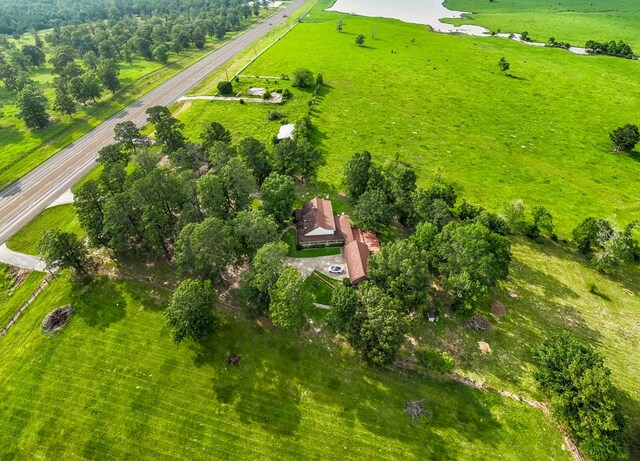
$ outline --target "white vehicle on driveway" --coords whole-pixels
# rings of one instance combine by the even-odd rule
[[[334,274],[341,274],[345,271],[344,270],[341,266],[333,265],[329,267],[328,272]]]

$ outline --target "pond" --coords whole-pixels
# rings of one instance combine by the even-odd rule
[[[448,33],[461,33],[471,35],[485,35],[490,32],[483,27],[472,25],[455,26],[441,22],[441,18],[460,18],[469,13],[448,10],[440,0],[338,0],[327,10],[364,16],[398,19],[405,22],[427,25],[437,32]]]
[[[333,6],[326,11],[331,11],[364,16],[396,19],[406,22],[430,26],[435,32],[446,33],[455,33],[475,36],[492,37],[491,32],[483,27],[475,25],[464,25],[456,26],[442,22],[441,19],[447,18],[458,19],[470,13],[450,10],[444,6],[443,2],[439,0],[336,0]],[[545,43],[527,41],[523,41],[519,34],[511,34],[501,33],[494,36],[510,39],[521,42],[527,45],[543,47]],[[587,54],[585,48],[571,47],[567,51],[582,55]]]

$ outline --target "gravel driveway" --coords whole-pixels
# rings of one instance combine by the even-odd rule
[[[340,255],[318,257],[312,258],[285,258],[285,264],[294,267],[299,270],[305,280],[313,271],[316,270],[328,276],[337,280],[341,280],[348,277],[347,268],[344,258],[341,253]],[[341,274],[331,274],[328,272],[328,268],[333,265],[337,265],[343,268],[345,272]]]

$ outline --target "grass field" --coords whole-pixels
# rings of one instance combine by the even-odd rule
[[[81,228],[76,214],[74,205],[68,204],[66,205],[61,205],[47,209],[11,238],[7,243],[8,248],[17,252],[34,255],[38,255],[38,245],[41,237],[46,230],[57,229],[66,232],[72,232],[83,238],[87,233]]]
[[[516,241],[509,279],[495,294],[495,298],[506,306],[508,315],[501,317],[493,316],[488,309],[483,314],[496,325],[490,332],[477,333],[463,327],[458,319],[442,318],[438,324],[423,325],[416,334],[426,343],[448,351],[456,358],[460,372],[499,388],[503,388],[541,399],[532,377],[533,365],[533,349],[551,335],[566,330],[572,331],[585,342],[594,346],[603,355],[606,366],[612,370],[612,380],[621,392],[623,411],[629,419],[631,436],[636,446],[640,446],[640,390],[638,384],[640,361],[638,354],[640,346],[640,270],[636,267],[626,267],[623,275],[608,278],[590,268],[585,260],[565,245],[550,242],[543,245],[522,240]],[[489,354],[481,353],[478,341],[487,342],[493,351]],[[598,294],[590,293],[587,284],[594,282],[598,288]]]
[[[526,460],[569,459],[556,428],[541,413],[516,402],[451,383],[413,374],[371,370],[345,350],[313,334],[297,340],[255,324],[225,316],[217,332],[202,344],[172,345],[161,312],[168,295],[163,289],[132,282],[99,280],[88,290],[74,289],[64,277],[56,279],[0,344],[0,387],[4,390],[0,408],[0,456],[4,459],[252,459],[401,459],[485,459]],[[48,338],[40,332],[40,323],[48,311],[72,302],[77,312],[63,331]],[[406,401],[422,398],[434,416],[414,423],[402,412]],[[226,352],[241,356],[239,368],[225,366]]]
[[[534,40],[545,42],[551,37],[582,47],[586,41],[592,39],[598,41],[623,40],[631,45],[636,53],[640,55],[640,36],[638,32],[640,25],[640,11],[636,0],[608,0],[604,2],[595,2],[583,0],[504,0],[493,2],[474,0],[445,0],[445,6],[450,9],[460,11],[473,12],[473,21],[466,19],[452,21],[458,23],[481,25],[491,30],[500,29],[504,32],[519,32],[528,31]]]
[[[367,148],[379,162],[400,154],[400,159],[416,166],[421,184],[432,183],[437,171],[454,184],[462,197],[496,209],[519,197],[532,205],[541,204],[552,210],[561,235],[567,236],[576,223],[588,215],[607,217],[615,213],[623,223],[640,217],[640,204],[635,199],[640,193],[640,151],[627,155],[612,155],[608,132],[625,123],[640,123],[640,84],[636,77],[640,63],[616,58],[576,56],[559,49],[537,49],[506,40],[443,35],[428,32],[424,27],[396,21],[356,17],[317,10],[243,72],[250,75],[279,75],[303,67],[323,73],[326,84],[313,111],[317,142],[325,153],[327,165],[320,170],[318,180],[327,192],[340,191],[343,165],[352,153]],[[240,106],[226,106],[199,104],[180,111],[182,121],[221,120],[233,133],[247,134],[246,115],[251,127],[256,126],[256,117]],[[501,74],[496,63],[504,55],[511,62],[512,79]],[[376,29],[374,41],[368,36],[365,47],[355,46],[354,35]],[[342,17],[345,33],[335,31],[335,21]],[[264,138],[263,127],[255,129]],[[325,7],[330,3],[322,0],[319,7]]]
[[[120,76],[122,87],[114,96],[106,90],[98,103],[85,108],[79,104],[79,111],[72,118],[49,111],[53,119],[47,128],[34,132],[27,129],[23,122],[15,116],[17,109],[15,104],[16,94],[8,91],[4,87],[0,88],[0,103],[5,114],[0,124],[0,190],[22,176],[64,147],[87,132],[131,102],[241,33],[241,32],[229,32],[223,41],[209,40],[203,50],[192,49],[186,50],[179,55],[170,52],[168,64],[164,65],[135,58],[131,64],[122,61]],[[50,84],[55,76],[51,74],[52,66],[48,63],[39,69],[34,69],[31,77],[45,93],[52,103],[54,96],[54,90]],[[20,44],[33,43],[32,36],[27,34],[20,40]],[[265,19],[265,14],[250,20],[252,24]],[[45,50],[48,60],[52,49],[46,45]]]
[[[32,272],[25,275],[21,270],[21,277],[16,277],[16,269],[12,269],[7,265],[0,263],[0,329],[4,327],[36,289],[44,277],[44,274],[39,272]]]

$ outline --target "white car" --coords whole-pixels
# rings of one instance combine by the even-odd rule
[[[329,267],[328,272],[334,274],[341,274],[345,271],[344,270],[341,266],[339,266],[334,265]]]

